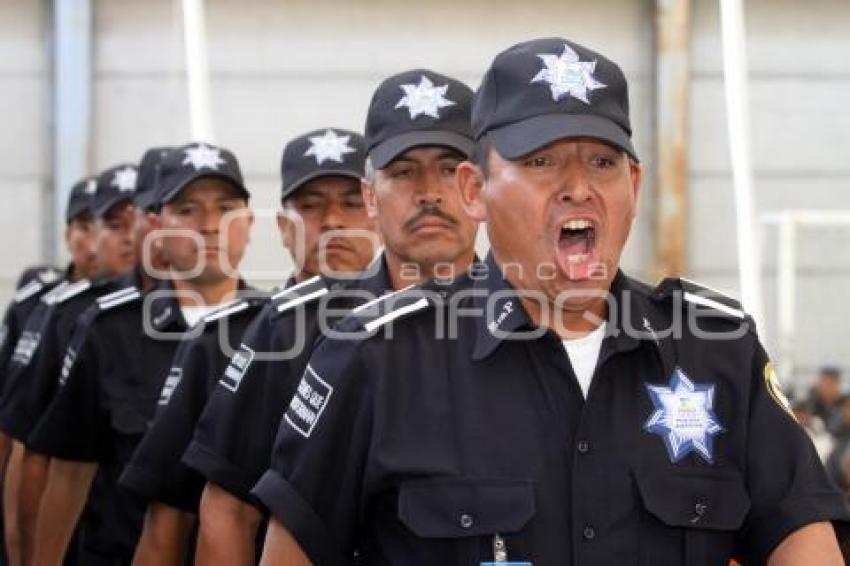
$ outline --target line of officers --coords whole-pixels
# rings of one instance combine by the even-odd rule
[[[456,79],[422,68],[393,75],[377,86],[368,111],[364,134],[326,127],[290,140],[283,150],[280,235],[297,268],[291,279],[273,293],[253,289],[238,276],[253,219],[237,158],[225,148],[203,143],[149,149],[137,165],[124,163],[76,184],[69,194],[65,237],[72,261],[64,272],[40,267],[24,272],[3,324],[0,413],[4,461],[4,544],[9,565],[336,564],[726,564],[733,558],[751,564],[841,564],[837,537],[849,510],[826,478],[806,435],[786,411],[751,322],[733,300],[717,295],[694,301],[704,291],[676,278],[652,288],[622,274],[618,262],[634,216],[642,169],[631,141],[626,80],[616,63],[570,40],[548,37],[513,46],[495,58],[476,94]],[[708,327],[722,331],[750,324],[736,339],[710,343],[690,332],[678,337],[663,334],[677,308],[709,310]],[[453,298],[470,289],[453,312],[465,312],[453,339],[439,339],[438,327]],[[492,250],[486,259],[475,258],[474,243],[479,221],[485,221]],[[610,291],[614,301],[580,298],[554,301],[565,290]],[[531,301],[516,291],[534,291],[552,301]],[[649,393],[669,386],[666,405]],[[644,426],[655,412],[667,420]],[[637,339],[626,327],[649,331]]]

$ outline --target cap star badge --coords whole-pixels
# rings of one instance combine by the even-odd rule
[[[110,184],[118,188],[119,191],[124,192],[132,192],[135,188],[137,176],[137,171],[130,167],[126,167],[117,171],[116,171]],[[89,188],[87,185],[86,192],[88,192]]]
[[[203,168],[209,168],[217,171],[220,166],[226,163],[221,156],[221,151],[217,148],[213,148],[203,144],[198,145],[184,150],[185,157],[181,165],[191,165],[197,171]]]
[[[592,76],[596,66],[596,61],[588,62],[581,62],[577,53],[565,43],[562,55],[548,54],[537,54],[545,66],[532,78],[531,83],[543,82],[548,84],[554,101],[557,102],[569,95],[589,105],[588,92],[607,86],[597,80]]]
[[[84,193],[88,195],[92,195],[96,193],[97,187],[97,183],[95,179],[91,179],[86,182],[86,185],[84,189]]]
[[[644,430],[660,436],[665,443],[671,462],[676,463],[692,452],[696,453],[709,463],[713,462],[713,437],[725,430],[719,423],[713,409],[715,385],[696,385],[677,367],[667,387],[647,385],[647,389],[655,409],[644,425]]]
[[[408,108],[411,121],[421,115],[426,115],[439,120],[439,109],[454,105],[455,103],[445,97],[449,85],[437,86],[427,77],[422,75],[418,85],[410,84],[399,85],[405,94],[396,104],[395,109]]]
[[[317,164],[320,165],[327,160],[343,163],[345,154],[355,153],[355,149],[349,145],[350,136],[341,136],[329,129],[321,136],[313,136],[308,138],[310,145],[303,157],[315,157]]]

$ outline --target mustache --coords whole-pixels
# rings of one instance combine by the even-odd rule
[[[459,224],[458,220],[441,209],[437,206],[439,205],[429,204],[421,207],[419,211],[411,218],[405,222],[403,226],[405,229],[409,229],[424,218],[429,216],[441,219],[453,226],[455,226]]]

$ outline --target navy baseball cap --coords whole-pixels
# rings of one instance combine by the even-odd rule
[[[70,191],[66,209],[66,222],[70,222],[81,215],[92,212],[92,201],[97,188],[97,181],[96,177],[88,177],[79,181],[73,185]]]
[[[501,155],[509,160],[519,158],[559,139],[585,137],[601,140],[622,149],[636,160],[637,156],[631,140],[627,82],[619,66],[602,55],[576,43],[562,38],[543,38],[517,44],[496,56],[476,92],[472,110],[472,125],[476,141],[486,135]]]
[[[384,80],[378,87],[371,100],[367,116],[365,131],[368,155],[373,167],[380,170],[399,155],[414,147],[426,145],[446,146],[457,150],[466,156],[470,155],[473,146],[470,118],[472,99],[472,89],[459,81],[427,69],[416,69],[394,75]]]
[[[360,180],[364,175],[366,152],[365,140],[362,135],[347,130],[335,128],[325,128],[307,133],[288,142],[284,148],[281,164],[282,184],[281,200],[284,201],[293,195],[303,185],[316,178],[326,176],[342,176]]]
[[[156,183],[158,171],[161,164],[172,147],[163,146],[148,149],[143,155],[138,168],[138,174],[134,198],[135,205],[139,208],[145,210],[149,210],[156,207],[157,203],[156,196]]]
[[[124,201],[133,201],[138,171],[137,167],[131,163],[125,163],[107,169],[98,175],[97,179],[96,190],[93,196],[92,211],[96,217],[102,217],[116,205]]]
[[[162,205],[170,202],[187,186],[198,179],[207,178],[220,178],[232,184],[246,200],[250,198],[250,193],[245,187],[241,171],[235,155],[227,149],[206,143],[193,143],[169,151],[159,167],[156,185],[156,203]]]

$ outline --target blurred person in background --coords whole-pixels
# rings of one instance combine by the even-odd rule
[[[843,397],[843,386],[841,372],[836,366],[824,366],[820,370],[810,394],[809,402],[811,414],[821,419],[832,432],[839,425],[840,417],[837,418],[837,410]]]

